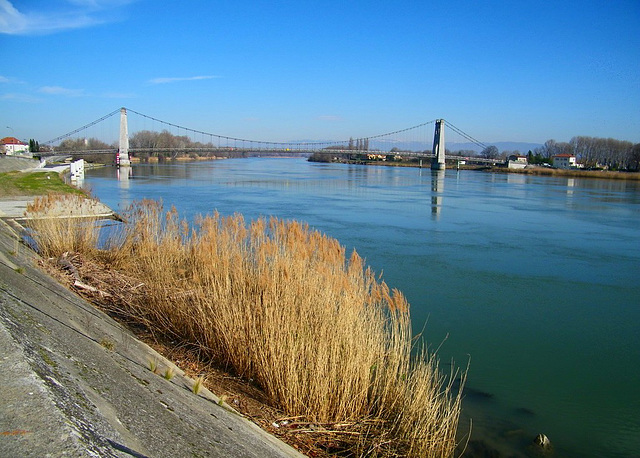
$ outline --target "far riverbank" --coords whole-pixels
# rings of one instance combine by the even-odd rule
[[[447,169],[468,170],[473,170],[500,173],[511,173],[529,175],[559,177],[588,178],[626,180],[640,181],[640,172],[631,172],[604,170],[564,169],[534,166],[530,165],[523,169],[510,169],[504,166],[496,166],[474,165],[467,164],[461,165],[447,164]],[[341,162],[362,165],[398,167],[430,168],[430,163],[426,164],[412,161],[397,162],[379,161],[345,161],[340,161]]]
[[[598,170],[570,169],[562,169],[543,167],[528,166],[527,168],[521,169],[509,169],[505,167],[484,167],[480,169],[483,170],[500,173],[512,173],[530,175],[561,177],[584,178],[613,179],[622,180],[629,180],[640,181],[640,172],[629,172]]]

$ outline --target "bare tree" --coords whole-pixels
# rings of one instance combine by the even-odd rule
[[[135,148],[153,148],[157,147],[157,140],[159,133],[153,131],[143,130],[137,132],[133,135],[131,137],[129,141],[130,147]]]
[[[633,168],[633,150],[634,146],[631,142],[618,140],[611,138],[601,138],[585,136],[577,136],[572,138],[570,142],[578,161],[588,167],[605,167],[623,169]]]
[[[490,159],[496,159],[500,156],[499,151],[497,147],[493,145],[492,145],[483,149],[481,153],[480,154],[481,157],[484,157]]]
[[[102,141],[95,138],[79,138],[71,139],[69,138],[62,141],[56,149],[56,150],[61,151],[79,151],[98,150],[102,150],[111,149],[112,146]]]
[[[629,163],[629,169],[637,171],[640,170],[640,143],[636,143],[631,149],[631,151]]]

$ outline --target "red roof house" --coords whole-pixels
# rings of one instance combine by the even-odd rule
[[[18,139],[14,137],[7,137],[0,139],[0,148],[4,154],[9,155],[13,155],[17,153],[24,152],[28,152],[29,148],[28,144],[22,142]]]

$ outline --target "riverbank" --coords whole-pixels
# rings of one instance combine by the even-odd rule
[[[484,170],[499,173],[511,173],[529,175],[546,176],[576,178],[584,178],[607,179],[621,180],[640,181],[640,172],[628,172],[601,170],[567,169],[561,169],[545,167],[528,166],[523,169],[509,169],[505,167],[492,167],[482,169]]]
[[[640,181],[640,172],[631,172],[600,170],[570,169],[560,169],[549,167],[534,166],[530,165],[522,169],[510,169],[504,166],[493,166],[466,164],[447,164],[447,170],[471,170],[498,173],[509,173],[529,175],[548,176],[575,178],[589,178]],[[379,160],[371,161],[345,161],[334,161],[337,162],[373,166],[402,167],[406,167],[430,169],[430,165],[428,162],[420,163],[416,161],[383,161]]]

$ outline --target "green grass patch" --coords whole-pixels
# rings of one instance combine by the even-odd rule
[[[49,193],[67,193],[84,194],[83,191],[65,183],[60,175],[55,172],[8,172],[6,173],[0,173],[0,196],[45,195]]]

